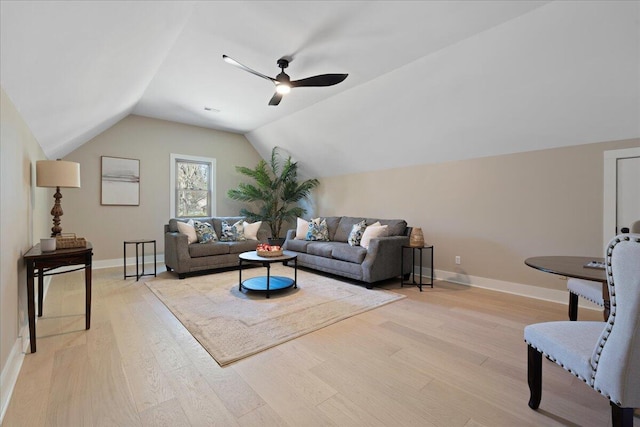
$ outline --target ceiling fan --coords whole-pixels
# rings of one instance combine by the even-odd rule
[[[270,81],[274,83],[276,88],[276,92],[269,102],[269,105],[275,106],[279,104],[284,94],[290,93],[291,88],[300,87],[322,87],[335,85],[343,81],[347,78],[348,74],[323,74],[310,77],[299,80],[291,81],[290,78],[283,70],[289,66],[289,60],[282,58],[277,61],[278,66],[282,71],[274,78],[270,77],[256,71],[238,62],[227,55],[223,55],[224,61],[239,68]]]

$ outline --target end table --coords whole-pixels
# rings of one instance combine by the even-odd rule
[[[433,253],[434,249],[433,245],[419,246],[413,246],[403,245],[401,252],[401,272],[404,272],[404,253],[405,249],[412,249],[412,270],[410,274],[411,281],[405,281],[403,274],[401,277],[401,286],[402,288],[405,284],[418,286],[420,291],[422,292],[423,282],[422,270],[423,266],[423,250],[429,250],[430,260],[430,283],[426,283],[423,285],[430,285],[433,289],[434,281],[434,274]],[[415,265],[416,251],[419,251],[419,281],[416,281],[415,272]]]
[[[123,242],[123,275],[125,280],[129,277],[136,277],[136,281],[139,281],[140,277],[145,276],[157,276],[156,244],[156,240],[129,240]],[[135,245],[136,259],[136,274],[127,275],[126,254],[126,247],[128,244]],[[145,249],[145,244],[153,244],[154,268],[153,273],[145,273],[145,265],[144,261]],[[140,256],[142,259],[142,270],[140,273]],[[140,245],[141,247],[141,255],[139,249]]]

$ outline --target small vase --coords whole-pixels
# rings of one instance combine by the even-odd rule
[[[418,227],[413,227],[410,236],[410,246],[415,247],[423,247],[425,243],[424,236],[422,229]]]

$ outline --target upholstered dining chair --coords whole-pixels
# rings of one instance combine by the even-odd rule
[[[610,295],[611,309],[607,322],[589,321],[559,321],[534,324],[525,327],[524,338],[528,346],[528,381],[530,392],[529,406],[536,410],[541,403],[542,380],[542,355],[579,378],[610,401],[613,426],[633,426],[633,408],[640,408],[640,234],[623,234],[615,237],[607,246],[605,260]]]
[[[600,306],[604,307],[604,302],[602,293],[603,285],[601,282],[592,281],[575,278],[568,278],[567,283],[567,287],[569,291],[569,305],[568,314],[571,321],[577,320],[578,312],[578,298],[582,297]]]

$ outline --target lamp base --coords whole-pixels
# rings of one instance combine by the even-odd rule
[[[60,187],[56,187],[56,191],[54,194],[55,203],[50,213],[53,217],[53,223],[54,225],[51,230],[52,230],[51,237],[55,237],[61,234],[62,228],[60,225],[61,221],[59,217],[63,215],[63,211],[61,205],[60,200],[62,196],[60,192]]]

